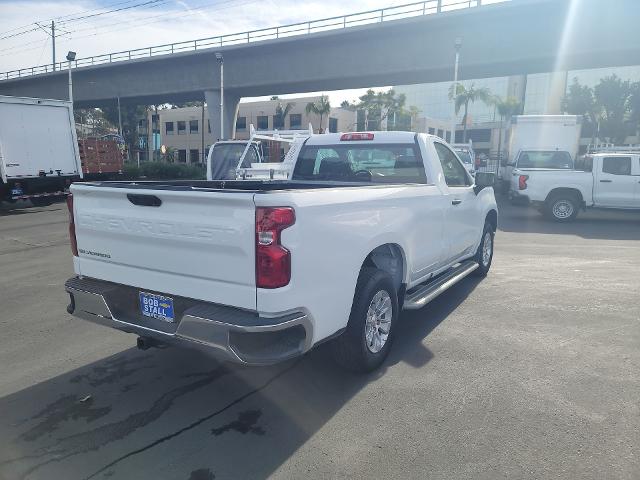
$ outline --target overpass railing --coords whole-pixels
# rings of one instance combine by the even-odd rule
[[[198,50],[203,49],[250,43],[311,34],[326,31],[344,29],[351,27],[407,18],[424,16],[443,12],[482,6],[482,4],[503,2],[508,0],[426,0],[423,1],[340,16],[231,34],[122,51],[76,59],[72,62],[75,67],[81,67],[111,63]],[[68,69],[68,62],[64,61],[51,64],[29,67],[0,73],[0,81]]]

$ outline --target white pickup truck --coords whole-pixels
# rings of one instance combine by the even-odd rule
[[[600,153],[586,156],[579,160],[577,169],[563,168],[516,168],[512,174],[510,195],[530,203],[550,218],[562,222],[570,221],[576,218],[580,209],[589,207],[621,209],[640,209],[640,153]],[[564,162],[569,162],[568,154]]]
[[[482,174],[473,179],[448,145],[436,137],[408,132],[379,132],[314,135],[307,139],[299,152],[291,180],[246,180],[146,182],[105,182],[74,184],[69,198],[71,243],[76,276],[67,281],[66,290],[70,295],[69,314],[138,335],[141,349],[158,343],[190,345],[235,362],[258,365],[273,363],[299,355],[326,340],[332,340],[337,359],[348,368],[367,372],[379,366],[389,352],[401,308],[418,309],[469,274],[486,275],[491,265],[498,215],[493,189],[494,175]]]

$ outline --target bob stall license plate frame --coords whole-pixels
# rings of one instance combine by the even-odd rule
[[[139,296],[140,311],[142,315],[150,318],[154,318],[165,322],[172,323],[175,321],[173,299],[169,297],[151,293],[140,291]]]

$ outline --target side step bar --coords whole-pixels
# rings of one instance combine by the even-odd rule
[[[467,260],[454,267],[449,271],[444,273],[427,283],[413,288],[404,298],[403,309],[414,310],[421,308],[467,276],[479,267],[479,264],[471,260]]]

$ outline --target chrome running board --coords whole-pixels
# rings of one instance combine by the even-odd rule
[[[427,283],[419,285],[407,293],[403,305],[403,309],[414,310],[421,308],[467,276],[479,267],[479,264],[472,260],[468,260],[461,263],[457,266],[433,279]]]

